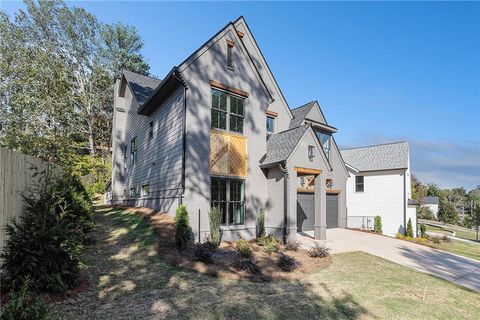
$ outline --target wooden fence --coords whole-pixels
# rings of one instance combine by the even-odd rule
[[[38,158],[22,154],[8,149],[0,148],[0,211],[1,221],[0,240],[0,250],[2,250],[6,239],[5,231],[5,227],[9,221],[20,216],[22,213],[24,204],[21,194],[28,191],[33,184],[38,181],[38,177],[32,177],[34,172],[33,168],[37,168],[38,172],[45,170],[49,164]]]

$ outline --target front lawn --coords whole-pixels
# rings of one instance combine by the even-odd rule
[[[55,315],[61,319],[178,318],[209,319],[256,319],[260,318],[273,319],[313,319],[317,318],[328,319],[412,318],[425,319],[449,319],[454,318],[475,319],[480,312],[479,302],[480,294],[441,279],[430,276],[365,253],[356,252],[334,255],[330,266],[299,281],[252,282],[244,280],[226,280],[167,265],[158,257],[155,249],[156,237],[154,230],[147,221],[125,210],[108,208],[97,208],[96,227],[92,235],[94,242],[86,251],[87,276],[91,285],[89,289],[75,297],[52,305]]]
[[[452,240],[449,242],[441,241],[440,244],[431,244],[432,247],[438,249],[450,252],[456,254],[464,256],[470,258],[480,260],[480,244],[470,243],[458,240]]]
[[[470,230],[461,230],[444,227],[445,228],[435,226],[427,225],[426,226],[426,230],[429,231],[451,235],[453,231],[454,232],[456,237],[465,239],[469,240],[478,241],[480,242],[476,237],[477,235],[476,231]]]

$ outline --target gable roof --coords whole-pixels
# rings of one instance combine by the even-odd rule
[[[148,100],[148,99],[162,81],[162,80],[152,77],[133,72],[125,69],[122,72],[139,106],[143,105],[144,102]]]
[[[263,166],[276,163],[287,160],[290,155],[293,151],[298,143],[305,133],[310,126],[311,125],[303,125],[282,132],[270,135],[267,141],[267,151],[265,157],[261,161],[261,165]]]
[[[439,204],[439,197],[437,196],[427,196],[429,197],[424,197],[423,202],[423,204]]]
[[[409,157],[408,142],[398,142],[394,143],[354,148],[341,150],[341,154],[346,164],[360,171],[374,171],[400,169],[407,169],[409,165]]]
[[[303,121],[308,114],[315,103],[315,100],[301,106],[291,110],[293,117],[293,119],[291,119],[289,128],[294,128],[299,126]]]

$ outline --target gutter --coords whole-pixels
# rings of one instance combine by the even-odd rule
[[[186,160],[186,127],[187,105],[187,93],[188,87],[183,79],[179,73],[175,72],[172,75],[173,77],[184,85],[184,89],[183,110],[183,117],[182,140],[182,167],[181,188],[179,198],[179,204],[182,205],[185,192]]]
[[[286,244],[287,242],[287,235],[288,217],[288,213],[287,215],[288,209],[288,182],[289,176],[288,169],[286,169],[286,162],[284,162],[285,166],[285,167],[280,164],[278,164],[278,165],[284,176],[284,214],[283,235],[283,243]]]

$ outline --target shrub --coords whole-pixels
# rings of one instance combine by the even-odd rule
[[[80,257],[87,234],[85,233],[93,227],[91,207],[85,191],[78,180],[67,174],[53,178],[49,172],[42,172],[39,176],[38,183],[34,184],[30,193],[22,195],[25,203],[24,211],[18,220],[11,221],[5,229],[8,236],[2,255],[4,275],[2,275],[2,286],[6,289],[15,290],[19,289],[18,279],[30,279],[29,286],[34,292],[53,292],[62,293],[75,285],[83,265]]]
[[[298,263],[296,259],[293,257],[286,255],[281,255],[281,257],[279,259],[278,264],[281,269],[285,271],[290,272],[294,270],[298,267]]]
[[[221,238],[220,233],[221,217],[221,213],[218,207],[212,207],[209,216],[210,236],[209,240],[211,244],[215,245],[213,246],[218,246],[220,242]]]
[[[439,237],[432,237],[432,240],[434,244],[440,244],[440,242],[441,242]]]
[[[271,254],[278,251],[278,244],[276,243],[271,243],[269,244],[265,246],[264,245],[263,251],[269,254]]]
[[[403,239],[401,240],[405,239],[405,236],[399,232],[397,232],[396,237],[398,239]]]
[[[199,243],[194,245],[194,250],[195,260],[203,262],[207,264],[213,263],[212,258],[214,251],[215,253],[216,246],[213,245],[209,243]]]
[[[257,218],[257,236],[260,237],[264,237],[265,235],[265,214],[263,209],[261,209]]]
[[[421,238],[425,238],[427,237],[426,232],[426,225],[423,223],[421,223],[420,226],[420,234]]]
[[[262,236],[258,238],[257,239],[257,244],[260,246],[266,246],[272,243],[277,243],[276,239],[271,235],[267,236]]]
[[[189,219],[188,212],[185,206],[181,205],[176,211],[176,214],[174,219],[175,229],[175,239],[177,247],[182,250],[186,248],[190,242],[191,238],[192,231],[189,223]]]
[[[416,241],[417,243],[421,244],[425,244],[427,239],[425,238],[419,237],[421,238],[417,238]]]
[[[9,296],[10,300],[8,304],[3,308],[1,318],[3,320],[39,320],[50,319],[50,312],[49,308],[42,298],[34,295],[29,291],[29,280],[27,279],[17,292],[12,292]]]
[[[413,238],[414,236],[412,224],[411,218],[410,217],[407,224],[407,228],[406,237]]]
[[[318,242],[315,242],[314,246],[311,247],[309,251],[309,256],[312,257],[317,258],[321,258],[329,256],[329,251],[331,250],[324,245]]]
[[[451,240],[447,235],[443,235],[441,239],[442,241],[447,242],[451,242]]]
[[[234,261],[233,265],[235,269],[240,270],[252,275],[258,275],[261,273],[259,268],[256,264],[252,262],[250,258],[240,257],[239,257]]]
[[[236,241],[237,250],[241,256],[241,257],[245,258],[249,258],[252,256],[253,252],[251,246],[249,242],[243,239],[240,239]]]
[[[381,218],[378,214],[374,219],[374,232],[380,234],[382,234],[382,225]]]
[[[290,243],[286,245],[285,249],[291,251],[298,251],[301,246],[301,242],[300,241],[296,241],[291,243]]]

